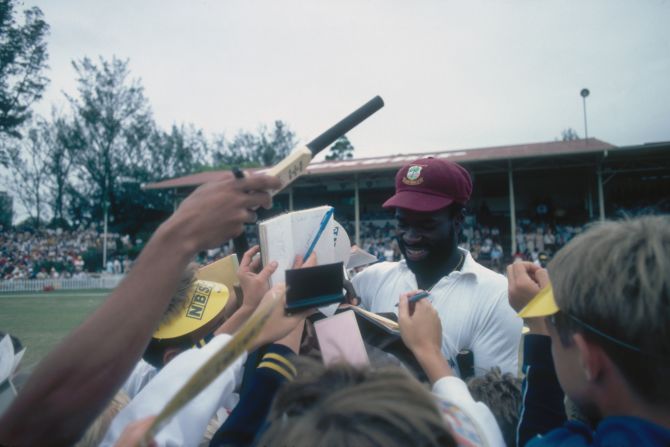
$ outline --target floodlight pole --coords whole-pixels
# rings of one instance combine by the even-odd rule
[[[106,268],[107,256],[107,244],[108,222],[108,213],[109,203],[106,199],[103,204],[104,212],[103,237],[103,263],[102,268],[104,273]]]
[[[583,100],[583,110],[584,124],[585,136],[585,140],[588,140],[588,132],[587,121],[586,102],[586,98],[589,96],[590,92],[587,88],[585,88],[581,90],[580,95],[582,96]]]

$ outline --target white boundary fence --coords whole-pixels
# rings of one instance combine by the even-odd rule
[[[123,278],[123,275],[80,278],[39,279],[25,280],[4,280],[0,281],[0,293],[7,292],[31,292],[49,290],[95,289],[112,289],[116,287]]]

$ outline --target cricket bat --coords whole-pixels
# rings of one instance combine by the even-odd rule
[[[314,156],[334,142],[384,106],[384,101],[379,95],[375,97],[331,127],[306,145],[294,151],[277,164],[264,172],[264,174],[277,177],[281,180],[281,188],[271,193],[275,195],[304,173]]]

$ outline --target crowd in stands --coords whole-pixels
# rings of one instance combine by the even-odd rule
[[[122,274],[130,268],[130,261],[127,256],[114,256],[115,252],[120,248],[126,248],[132,245],[130,237],[108,232],[108,262],[106,266],[95,269],[87,263],[89,255],[95,257],[98,263],[102,261],[103,234],[92,228],[84,228],[76,230],[44,229],[27,231],[13,230],[3,230],[0,234],[0,279],[6,280],[17,279],[36,279],[81,277],[91,273],[97,273],[102,270],[110,274]]]

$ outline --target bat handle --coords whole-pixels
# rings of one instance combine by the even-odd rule
[[[379,95],[375,97],[324,132],[306,145],[310,150],[314,156],[334,142],[384,106],[384,101]]]
[[[249,249],[249,245],[244,227],[241,234],[233,239],[233,244],[236,255],[239,263],[240,263],[245,252]],[[233,167],[232,172],[236,179],[240,179],[244,178],[244,173],[237,167]]]

